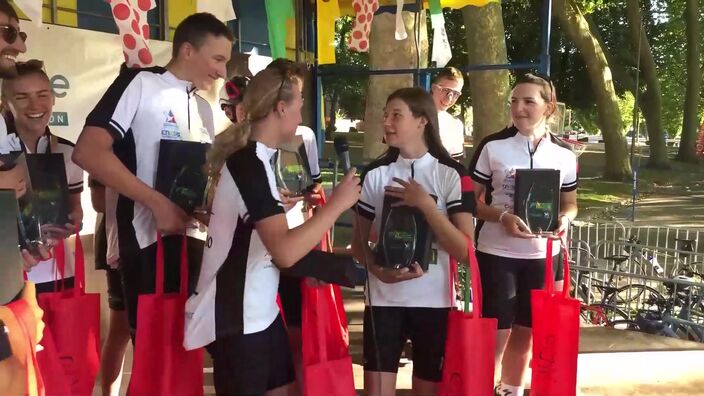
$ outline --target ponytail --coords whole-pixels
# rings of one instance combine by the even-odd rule
[[[207,155],[207,161],[209,166],[210,176],[215,177],[219,176],[220,171],[228,157],[245,146],[246,146],[251,134],[251,124],[248,118],[243,121],[232,125],[215,137],[213,144]]]

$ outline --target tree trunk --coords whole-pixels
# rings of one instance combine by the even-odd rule
[[[472,100],[473,122],[473,141],[476,146],[483,138],[506,127],[509,122],[509,117],[507,104],[510,91],[509,72],[505,70],[475,71],[468,73],[468,79]],[[467,41],[468,65],[504,64],[508,63],[501,4],[492,3],[483,7],[467,6],[462,9]]]
[[[687,62],[687,77],[682,132],[680,146],[676,159],[680,161],[694,163],[698,161],[696,154],[696,146],[698,127],[698,108],[700,96],[701,79],[700,58],[700,29],[698,17],[699,13],[699,0],[687,0],[684,14],[686,38]]]
[[[554,0],[555,14],[567,34],[578,49],[586,64],[597,103],[599,125],[605,141],[606,161],[604,175],[605,179],[622,181],[627,179],[632,175],[625,141],[623,135],[624,129],[610,69],[603,50],[598,41],[592,34],[585,18],[573,0]]]
[[[427,67],[428,51],[428,41],[425,11],[421,12],[419,19],[420,23],[420,39],[418,43],[420,54],[420,64],[418,64],[418,56],[414,37],[415,13],[404,11],[403,16],[408,38],[399,42],[395,38],[395,15],[391,13],[382,13],[375,16],[372,22],[370,37],[369,56],[370,70],[395,69],[410,69],[418,67]],[[383,113],[387,98],[392,92],[400,88],[414,86],[413,74],[403,75],[372,75],[369,79],[364,122],[365,127],[363,156],[365,160],[375,159],[387,150],[387,146],[382,142],[383,132]]]
[[[640,52],[640,67],[646,88],[640,104],[644,116],[649,137],[650,156],[647,166],[666,169],[670,168],[662,121],[662,97],[659,79],[651,48],[643,26],[639,0],[626,0],[626,14],[628,22],[632,45],[636,55]]]

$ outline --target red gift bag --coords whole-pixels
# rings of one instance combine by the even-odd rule
[[[22,332],[22,336],[25,341],[25,352],[24,367],[26,375],[25,381],[26,385],[26,396],[45,396],[45,389],[40,370],[35,350],[36,346],[31,336],[29,326],[36,326],[36,321],[33,320],[31,309],[26,301],[19,300],[6,305],[15,317]]]
[[[339,285],[328,285],[317,287],[309,286],[303,278],[301,282],[302,304],[302,329],[303,395],[308,396],[352,396],[356,395],[352,365],[352,360],[349,354],[349,335],[343,301]],[[323,251],[332,252],[332,245],[329,230],[322,239],[318,249]],[[321,191],[320,207],[325,204],[325,191]]]
[[[309,286],[303,281],[301,286],[302,298],[302,323],[303,391],[304,396],[352,396],[356,395],[354,381],[351,357],[348,350],[349,338],[346,319],[339,286],[335,285],[329,285],[318,287]]]
[[[204,392],[203,385],[203,348],[187,351],[183,347],[184,332],[185,304],[187,297],[188,273],[188,262],[186,236],[183,237],[180,261],[180,292],[164,294],[164,255],[161,235],[157,235],[156,276],[155,294],[143,294],[138,297],[137,326],[134,348],[134,361],[128,393],[131,396],[154,396],[158,395],[181,396],[202,396]]]
[[[48,396],[91,396],[100,363],[100,295],[96,293],[85,293],[85,267],[83,249],[80,236],[76,233],[75,242],[75,265],[74,288],[50,293],[43,293],[38,296],[38,302],[44,313],[45,330],[42,345],[45,350],[39,353],[38,360]],[[63,242],[55,247],[54,255],[59,278],[63,279],[65,264],[65,251]],[[69,393],[65,392],[68,384]]]
[[[453,309],[449,312],[447,335],[443,368],[443,376],[438,391],[438,396],[493,396],[495,355],[498,321],[494,318],[482,318],[482,287],[479,269],[472,240],[468,240],[468,251],[471,275],[472,303],[473,313]],[[457,276],[457,261],[451,257],[450,264],[450,302],[454,301],[454,280]]]
[[[38,364],[40,368],[41,375],[47,394],[51,396],[56,395],[60,396],[65,395],[67,396],[72,394],[70,387],[70,379],[65,375],[60,356],[57,351],[55,343],[53,339],[51,331],[45,328],[40,344],[43,349],[36,354]]]
[[[579,323],[580,301],[569,297],[570,283],[569,261],[566,250],[563,250],[564,270],[564,284],[562,292],[554,292],[554,284],[552,247],[552,240],[548,239],[545,276],[545,290],[532,290],[533,344],[531,394],[537,396],[576,396],[577,380],[577,367],[579,336]]]

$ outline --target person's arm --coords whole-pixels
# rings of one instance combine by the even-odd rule
[[[476,208],[477,218],[490,222],[501,223],[508,235],[519,238],[530,239],[535,238],[534,234],[530,233],[529,228],[521,218],[507,211],[503,211],[499,209],[486,204],[485,199],[486,189],[484,185],[476,183],[475,186]]]
[[[81,226],[83,217],[83,213],[81,203],[81,193],[70,193],[69,196],[69,202],[70,210],[69,217],[71,222],[74,227],[77,227],[73,231],[79,230]]]
[[[189,219],[185,212],[167,198],[143,182],[128,170],[112,151],[113,137],[109,131],[101,127],[86,126],[82,132],[74,150],[72,158],[74,162],[94,177],[104,185],[131,199],[144,205],[151,210],[155,218],[159,231],[166,233],[184,233]]]
[[[105,213],[105,187],[101,184],[96,181],[91,177],[89,180],[89,186],[91,193],[91,203],[94,210],[98,213]]]
[[[576,192],[578,183],[577,161],[573,154],[567,163],[569,164],[566,170],[566,174],[563,182],[561,186],[560,199],[560,216],[558,220],[558,226],[555,232],[558,235],[566,232],[570,224],[576,217],[578,212],[577,201],[577,196]]]
[[[278,267],[285,268],[291,267],[313,249],[320,241],[323,235],[332,227],[339,216],[359,199],[360,190],[359,179],[354,176],[354,168],[344,177],[335,189],[333,195],[326,205],[319,210],[315,215],[298,227],[289,230],[285,215],[281,213],[263,218],[255,222],[255,227],[264,245],[272,256],[272,260]]]
[[[17,198],[23,196],[26,191],[25,173],[24,167],[17,165],[10,170],[0,171],[0,189],[4,189],[15,190]]]
[[[576,190],[573,191],[560,193],[560,215],[558,221],[558,226],[555,232],[558,235],[567,231],[572,221],[576,218],[578,211]]]

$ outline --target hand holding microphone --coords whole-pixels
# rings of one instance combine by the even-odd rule
[[[360,178],[355,176],[356,169],[351,166],[349,155],[349,145],[345,137],[339,136],[334,139],[335,149],[344,171],[345,175],[340,181],[333,191],[333,194],[329,202],[340,206],[343,211],[355,205],[360,198],[361,192]]]

